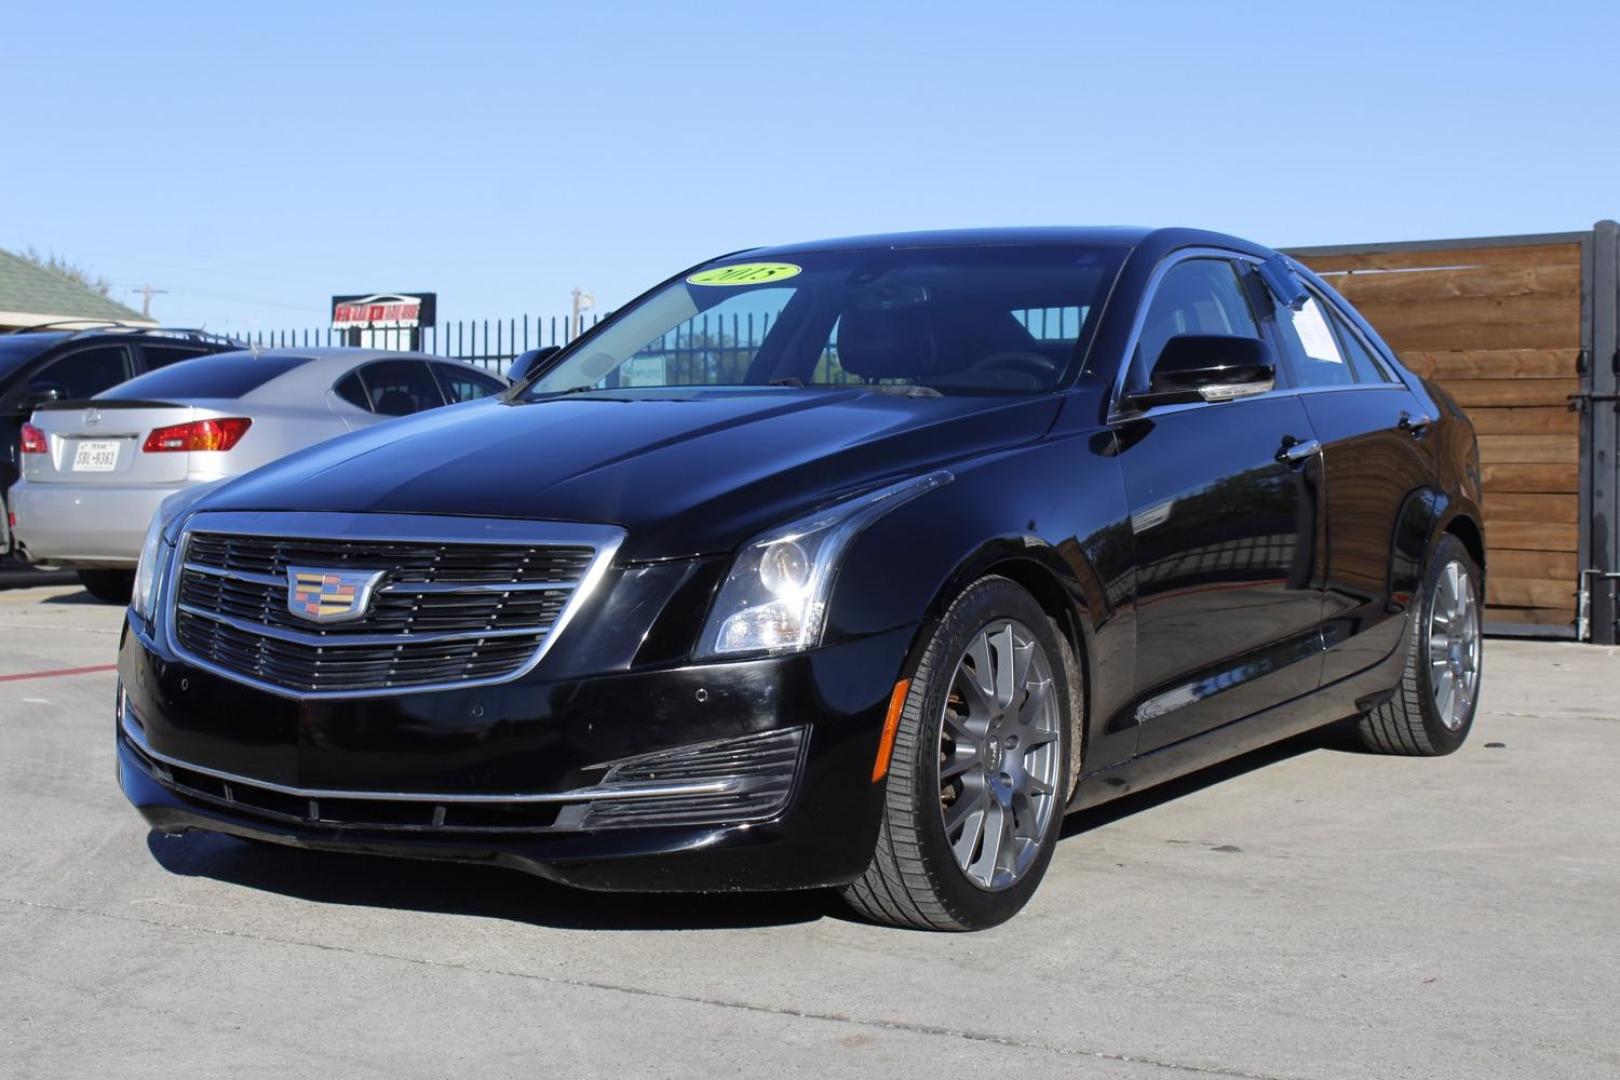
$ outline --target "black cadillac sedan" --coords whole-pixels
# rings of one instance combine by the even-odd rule
[[[1064,815],[1298,732],[1350,719],[1373,750],[1445,755],[1467,738],[1480,688],[1484,549],[1475,433],[1452,399],[1414,376],[1331,286],[1283,254],[1231,237],[1193,230],[1045,229],[893,235],[736,252],[676,274],[540,365],[506,395],[394,422],[304,451],[234,481],[165,503],[147,539],[121,649],[116,729],[122,789],[158,831],[211,830],[294,846],[497,863],[588,888],[659,891],[836,887],[865,916],[900,925],[956,931],[996,925],[1026,904],[1051,860]]]

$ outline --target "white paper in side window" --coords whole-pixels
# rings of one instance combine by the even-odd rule
[[[1317,300],[1313,296],[1294,316],[1294,325],[1302,343],[1306,355],[1314,360],[1341,364],[1345,362]]]

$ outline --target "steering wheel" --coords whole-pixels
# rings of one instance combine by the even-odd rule
[[[991,354],[973,365],[973,370],[1004,369],[1029,375],[1043,382],[1051,378],[1056,370],[1056,366],[1051,359],[1039,353],[1027,350],[1003,350]]]

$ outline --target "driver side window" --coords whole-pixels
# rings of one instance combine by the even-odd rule
[[[1128,389],[1145,388],[1153,365],[1169,338],[1183,334],[1206,334],[1260,338],[1260,329],[1236,268],[1230,260],[1216,257],[1197,257],[1177,263],[1162,278],[1149,303],[1136,348],[1131,359],[1132,369]]]

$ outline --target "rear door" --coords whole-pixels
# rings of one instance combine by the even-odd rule
[[[1384,659],[1400,644],[1408,595],[1395,593],[1395,539],[1402,528],[1427,534],[1428,505],[1421,494],[1432,485],[1435,463],[1428,434],[1434,418],[1378,357],[1375,350],[1326,295],[1312,289],[1310,298],[1298,312],[1277,305],[1277,326],[1291,375],[1322,447],[1325,499],[1325,683],[1351,675]]]
[[[1281,387],[1270,393],[1224,402],[1162,406],[1118,418],[1114,425],[1130,510],[1137,580],[1137,689],[1132,718],[1139,726],[1139,753],[1164,747],[1317,689],[1320,674],[1322,595],[1314,579],[1319,482],[1310,421],[1297,394]],[[1127,382],[1144,384],[1158,352],[1170,337],[1186,333],[1265,337],[1257,292],[1246,265],[1213,254],[1185,258],[1164,273],[1148,302]]]

